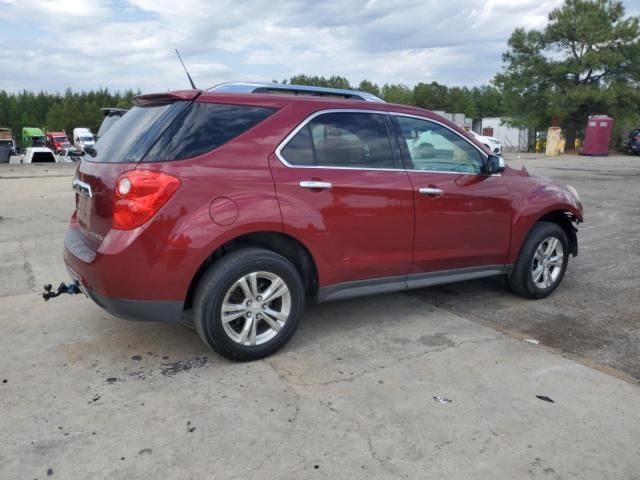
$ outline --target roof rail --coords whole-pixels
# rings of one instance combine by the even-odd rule
[[[336,97],[340,98],[366,101],[384,103],[384,100],[370,93],[361,91],[344,89],[310,86],[269,83],[231,82],[227,83],[221,83],[206,90],[211,92],[232,93],[260,93],[283,94]]]

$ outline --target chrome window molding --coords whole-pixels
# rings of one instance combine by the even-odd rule
[[[433,173],[459,175],[489,176],[484,175],[480,172],[459,172],[432,170],[424,170],[401,168],[348,167],[334,166],[310,165],[299,165],[289,164],[282,154],[282,151],[293,137],[310,122],[315,118],[323,114],[338,113],[362,113],[383,115],[390,116],[399,116],[413,118],[433,123],[442,126],[459,137],[477,150],[486,161],[488,156],[483,150],[447,125],[434,119],[411,114],[381,110],[363,109],[341,109],[327,109],[318,111],[311,114],[307,117],[290,132],[280,143],[275,150],[275,154],[282,164],[289,168],[308,169],[352,170],[367,171],[413,172],[422,173]],[[490,176],[500,176],[502,174],[495,174]]]

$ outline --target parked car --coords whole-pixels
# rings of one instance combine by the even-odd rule
[[[73,133],[73,145],[80,148],[84,150],[87,147],[93,147],[95,144],[95,140],[93,135],[88,128],[74,128]]]
[[[640,129],[636,129],[629,134],[627,145],[627,148],[629,152],[637,155],[640,154]]]
[[[71,146],[64,149],[59,153],[58,157],[60,163],[65,163],[76,162],[80,161],[85,154],[82,149]]]
[[[57,159],[54,153],[51,149],[44,147],[28,147],[25,151],[21,158],[21,163],[57,163]]]
[[[340,90],[296,95],[273,93],[233,93],[194,90],[138,96],[135,107],[113,126],[81,160],[73,184],[77,203],[65,237],[64,260],[73,279],[93,301],[118,317],[178,324],[189,315],[203,341],[220,354],[235,360],[253,360],[273,353],[290,339],[300,324],[305,302],[335,300],[499,275],[505,276],[512,292],[532,300],[546,297],[558,287],[566,271],[569,256],[579,253],[575,226],[584,219],[577,190],[513,168],[456,125],[428,111],[406,106],[353,99],[353,92]],[[438,140],[432,151],[416,140],[427,137]]]
[[[62,152],[71,146],[66,134],[63,130],[60,132],[46,132],[46,146],[51,149],[54,153],[58,154]]]
[[[109,108],[101,108],[102,113],[103,111],[104,116],[103,120],[99,128],[98,132],[96,136],[96,141],[108,131],[128,110],[126,109],[107,107]]]
[[[500,140],[494,137],[480,135],[470,129],[469,133],[478,141],[494,154],[498,155],[502,155],[502,146]]]

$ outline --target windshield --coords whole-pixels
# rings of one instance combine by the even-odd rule
[[[85,142],[93,141],[93,137],[91,136],[80,136],[79,139],[80,141]]]
[[[37,146],[45,146],[45,137],[43,136],[33,136],[32,139],[32,146],[36,147]]]
[[[58,137],[53,137],[54,141],[59,142],[67,142],[68,140],[66,136],[56,136]]]

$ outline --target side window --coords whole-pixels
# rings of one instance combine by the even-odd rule
[[[310,165],[332,167],[370,168],[394,168],[393,157],[385,121],[384,114],[357,113],[345,112],[323,114],[314,118],[290,140],[282,151],[283,158],[292,165],[306,166]]]
[[[406,145],[406,151],[412,164],[409,168],[416,170],[470,173],[480,173],[483,165],[483,156],[474,146],[447,128],[435,123],[424,120],[408,117],[396,116],[395,120],[399,130],[399,135]]]

